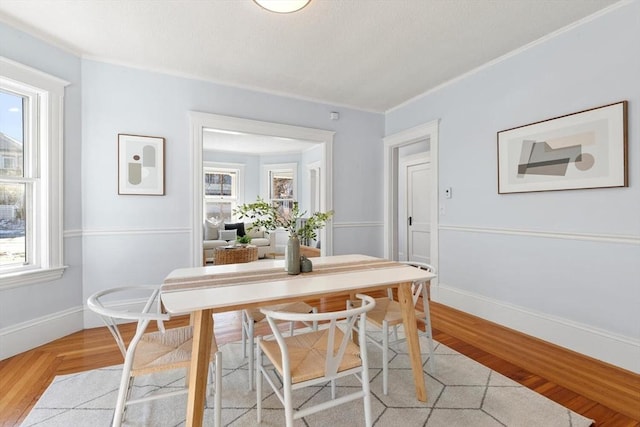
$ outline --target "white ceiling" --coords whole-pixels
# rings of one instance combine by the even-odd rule
[[[461,75],[612,5],[617,0],[314,0],[300,12],[289,14],[270,13],[248,0],[1,0],[0,5],[0,20],[47,40],[84,57],[169,73],[378,112],[384,112]]]

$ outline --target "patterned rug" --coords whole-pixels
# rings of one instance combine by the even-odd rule
[[[368,346],[370,366],[374,426],[440,426],[444,427],[461,426],[485,427],[498,426],[585,427],[592,425],[592,421],[526,388],[441,344],[436,343],[436,373],[430,373],[425,359],[424,368],[429,399],[427,403],[420,403],[415,399],[412,375],[407,355],[402,344],[390,353],[389,393],[386,397],[382,392],[381,353],[374,345]],[[97,427],[110,425],[121,371],[119,365],[80,373],[56,377],[22,425],[49,427],[88,426]],[[248,390],[247,361],[243,359],[239,342],[222,346],[223,364],[222,420],[225,426],[256,426],[255,393]],[[128,407],[125,426],[184,426],[186,395],[180,396]],[[362,401],[355,401],[344,405],[320,412],[296,421],[296,426],[348,426],[364,424]],[[176,388],[184,384],[184,371],[151,375],[137,379],[133,391],[136,396],[162,389]],[[284,414],[279,402],[265,383],[262,426],[284,426]],[[296,408],[315,403],[331,395],[328,385],[303,389],[294,394]],[[213,398],[209,396],[204,421],[206,426],[213,426]],[[341,387],[359,387],[357,380],[350,378],[338,383],[338,397]],[[421,341],[421,347],[426,349],[426,342]]]

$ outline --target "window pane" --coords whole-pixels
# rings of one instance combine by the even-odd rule
[[[23,161],[24,155],[23,142],[24,128],[23,117],[24,106],[25,101],[24,97],[20,96],[4,91],[0,91],[0,176],[23,176]]]
[[[22,264],[26,263],[26,239],[25,196],[26,184],[14,184],[0,183],[0,266],[15,264]]]
[[[233,203],[226,202],[220,202],[216,203],[206,202],[206,218],[215,218],[218,220],[222,220],[226,222],[231,222],[232,216],[232,211],[234,207]]]
[[[233,175],[236,174],[228,173],[205,173],[205,196],[233,196]]]

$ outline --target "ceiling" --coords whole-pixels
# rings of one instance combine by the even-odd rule
[[[615,0],[314,0],[304,10],[291,14],[277,14],[266,11],[249,0],[1,0],[0,5],[0,20],[35,35],[83,57],[168,73],[376,112],[384,112],[474,69],[614,4]]]
[[[212,129],[205,129],[203,136],[203,150],[208,151],[218,151],[257,155],[300,153],[305,151],[317,145],[317,143],[287,138],[227,131]]]

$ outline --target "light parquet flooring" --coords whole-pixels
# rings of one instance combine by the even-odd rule
[[[56,375],[68,374],[122,363],[122,358],[109,332],[104,327],[81,331],[0,362],[0,426],[18,426]],[[609,427],[640,427],[640,422],[613,410],[578,393],[560,386],[519,366],[527,364],[497,356],[505,352],[499,347],[502,340],[513,339],[507,335],[494,337],[495,346],[487,348],[485,342],[482,349],[473,344],[468,334],[481,334],[482,330],[487,330],[496,335],[495,325],[474,317],[473,331],[465,329],[464,325],[454,325],[460,313],[439,304],[432,304],[432,314],[434,325],[434,338],[438,341],[574,411],[595,420],[596,426]],[[218,342],[222,343],[240,340],[240,317],[238,312],[215,315],[215,331]],[[320,311],[341,309],[345,306],[343,297],[312,302],[318,306]],[[188,324],[188,316],[170,320],[169,326],[180,326]],[[126,330],[131,337],[135,328],[131,324]]]

